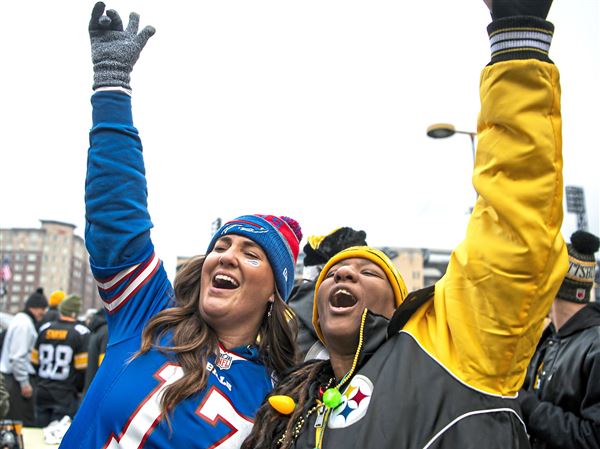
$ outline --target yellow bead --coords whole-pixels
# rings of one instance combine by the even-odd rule
[[[294,401],[291,397],[284,395],[273,395],[268,398],[270,405],[281,414],[287,415],[291,414],[294,410],[296,405]]]

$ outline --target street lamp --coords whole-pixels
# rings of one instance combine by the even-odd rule
[[[475,141],[476,133],[467,131],[456,130],[454,126],[455,125],[444,123],[431,124],[427,129],[427,135],[432,138],[436,138],[437,139],[450,137],[455,134],[464,134],[470,137],[473,162],[474,164],[475,158]]]
[[[436,123],[428,126],[427,131],[427,135],[432,138],[437,139],[450,137],[456,134],[464,134],[469,136],[471,143],[471,151],[472,153],[473,167],[475,163],[475,142],[476,132],[456,130],[454,125],[446,123]],[[479,194],[476,191],[476,200]],[[472,207],[468,210],[472,213]]]

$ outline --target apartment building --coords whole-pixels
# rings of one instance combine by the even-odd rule
[[[3,281],[4,294],[0,299],[0,311],[13,314],[23,309],[27,297],[38,287],[42,287],[47,297],[54,290],[60,289],[69,294],[76,294],[82,298],[82,313],[88,309],[101,307],[100,298],[89,266],[88,255],[82,238],[75,234],[76,225],[52,220],[41,220],[41,228],[0,228],[0,261],[8,260],[12,275],[8,281]]]

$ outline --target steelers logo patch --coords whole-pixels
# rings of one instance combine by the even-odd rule
[[[355,375],[343,393],[342,398],[342,403],[330,413],[328,423],[328,427],[333,429],[338,428],[342,428],[350,426],[364,417],[368,409],[371,397],[373,393],[373,384],[368,378],[362,375]]]

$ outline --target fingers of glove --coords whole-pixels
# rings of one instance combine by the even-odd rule
[[[110,28],[111,30],[116,31],[123,31],[123,23],[121,18],[116,10],[111,9],[106,11],[106,15],[111,19]]]
[[[546,19],[548,13],[552,3],[552,0],[494,0],[492,4],[492,14],[494,19],[498,19],[511,16],[533,16]]]
[[[141,48],[143,48],[146,44],[149,38],[154,35],[156,31],[154,27],[150,26],[146,26],[136,37],[135,39],[140,47]]]
[[[136,12],[131,12],[129,16],[129,20],[127,28],[127,32],[131,34],[137,34],[139,26],[139,21],[140,17],[139,14],[135,13]]]
[[[100,29],[99,19],[103,15],[105,7],[105,4],[102,2],[97,2],[94,6],[91,15],[91,17],[89,25],[89,30],[95,30]]]

